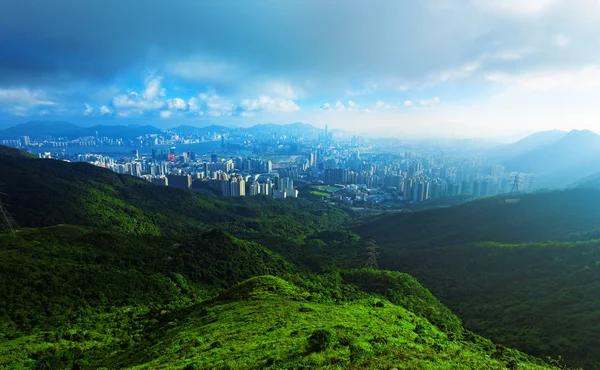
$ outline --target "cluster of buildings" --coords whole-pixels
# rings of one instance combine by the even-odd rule
[[[141,177],[157,185],[189,189],[210,188],[224,196],[240,197],[261,195],[279,198],[298,197],[300,187],[310,193],[310,187],[323,186],[335,189],[329,198],[351,204],[358,202],[376,203],[395,202],[410,203],[461,195],[487,196],[518,191],[526,192],[535,190],[535,176],[531,174],[505,172],[504,165],[487,163],[485,158],[471,154],[459,145],[442,149],[436,144],[415,144],[398,140],[367,140],[354,136],[349,140],[334,140],[334,135],[326,130],[311,140],[283,135],[263,136],[256,140],[244,136],[242,141],[244,149],[229,146],[222,135],[214,135],[212,139],[221,141],[221,150],[211,152],[181,151],[175,146],[159,149],[155,147],[134,149],[117,159],[114,155],[89,154],[42,154],[66,160],[88,162],[120,173]],[[25,136],[18,145],[32,144]],[[254,155],[239,155],[243,152],[252,152]],[[165,141],[162,137],[155,136],[154,140]],[[184,140],[198,140],[193,136]]]

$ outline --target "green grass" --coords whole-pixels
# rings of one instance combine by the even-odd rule
[[[115,363],[107,363],[107,367],[127,365],[134,369],[176,369],[187,368],[244,369],[265,368],[278,369],[301,368],[356,369],[377,369],[395,367],[402,369],[502,369],[518,364],[520,369],[537,369],[548,368],[543,363],[511,350],[500,349],[485,341],[474,342],[453,340],[426,320],[403,308],[384,300],[368,299],[342,303],[319,303],[309,301],[311,295],[282,280],[271,277],[256,277],[223,293],[222,297],[208,303],[199,305],[183,315],[173,314],[166,328],[151,346],[145,343]]]
[[[329,197],[330,195],[329,193],[320,191],[316,191],[312,190],[314,191],[310,191],[310,194],[323,197]]]

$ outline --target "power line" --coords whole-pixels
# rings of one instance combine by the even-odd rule
[[[7,232],[12,234],[16,234],[16,229],[18,229],[18,225],[14,219],[10,214],[2,202],[2,200],[0,197],[0,232]],[[0,195],[6,195],[8,194],[0,192]],[[4,185],[2,182],[0,185]]]

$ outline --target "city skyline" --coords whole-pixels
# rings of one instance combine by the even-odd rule
[[[515,1],[441,0],[419,4],[389,1],[363,2],[285,2],[230,4],[181,1],[176,4],[144,4],[134,1],[116,4],[62,1],[51,4],[32,2],[31,6],[8,2],[0,4],[0,56],[0,126],[4,127],[28,121],[62,120],[84,125],[107,124],[151,124],[163,128],[186,124],[206,126],[211,124],[246,127],[263,123],[287,124],[299,122],[364,134],[416,137],[514,137],[537,131],[583,129],[600,132],[593,98],[600,88],[600,68],[596,44],[600,6],[590,1],[534,0],[525,4]]]

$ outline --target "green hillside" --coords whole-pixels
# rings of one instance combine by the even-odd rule
[[[466,327],[497,342],[538,356],[557,355],[564,357],[567,364],[592,369],[600,368],[600,345],[598,341],[600,313],[600,251],[599,230],[600,191],[575,189],[566,191],[519,196],[519,203],[506,203],[503,197],[490,198],[450,208],[414,213],[385,216],[354,228],[357,233],[374,239],[381,246],[379,262],[380,268],[404,271],[413,275],[462,318]]]
[[[578,238],[577,234],[584,233],[596,228],[600,228],[600,190],[584,189],[572,189],[561,191],[524,195],[497,196],[469,202],[455,206],[419,212],[409,212],[385,215],[354,227],[353,230],[362,236],[372,237],[382,244],[396,247],[420,249],[480,241],[492,241],[508,243],[515,243],[554,240],[570,240]]]
[[[301,199],[278,200],[262,196],[239,198],[208,198],[194,192],[167,187],[155,186],[139,178],[123,175],[85,163],[74,163],[45,159],[33,159],[25,156],[20,151],[0,146],[0,191],[7,194],[1,198],[14,218],[21,227],[39,227],[66,224],[94,227],[128,234],[178,237],[183,234],[204,232],[217,228],[241,238],[259,242],[297,262],[304,261],[318,270],[327,261],[331,263],[335,262],[331,256],[333,249],[324,251],[319,241],[314,238],[307,245],[306,236],[324,230],[337,230],[355,219],[351,211]],[[342,235],[343,240],[334,244],[338,250],[352,241]],[[314,258],[315,254],[322,256],[317,263]]]
[[[312,281],[313,290],[302,288],[284,280],[270,276],[257,276],[227,290],[211,300],[178,308],[164,309],[147,309],[132,305],[119,308],[106,313],[90,313],[51,331],[43,331],[0,342],[0,366],[11,368],[69,368],[202,369],[207,368],[230,369],[347,368],[374,369],[394,367],[405,369],[421,368],[426,369],[544,369],[555,366],[493,343],[458,327],[445,331],[434,325],[416,309],[407,309],[419,299],[410,294],[397,291],[395,299],[406,303],[402,306],[383,297],[362,292],[357,286],[341,282],[333,283],[334,276],[319,277],[323,284]],[[416,297],[427,296],[436,301],[431,295],[406,275],[397,275],[393,280],[397,285],[410,284]],[[370,274],[374,282],[380,273],[375,271],[357,271],[361,275]],[[451,314],[448,327],[458,321]]]

